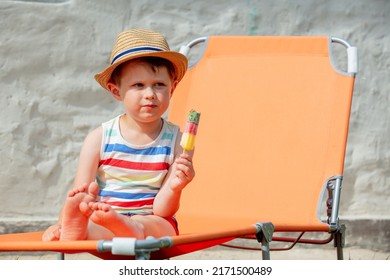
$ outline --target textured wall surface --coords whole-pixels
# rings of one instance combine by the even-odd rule
[[[178,50],[180,45],[200,36],[209,35],[330,35],[343,38],[359,48],[360,70],[356,79],[345,165],[345,171],[340,216],[350,220],[389,220],[390,190],[390,112],[389,108],[390,40],[388,33],[390,29],[390,1],[371,0],[290,1],[286,0],[272,1],[261,0],[171,1],[138,0],[90,1],[85,0],[53,1],[0,1],[0,120],[0,148],[2,159],[0,190],[0,221],[36,220],[41,221],[56,218],[72,182],[82,141],[89,131],[120,112],[120,106],[94,81],[93,76],[107,65],[109,55],[118,32],[130,28],[145,28],[154,29],[165,34],[172,49]],[[389,228],[386,222],[384,236],[389,239]]]

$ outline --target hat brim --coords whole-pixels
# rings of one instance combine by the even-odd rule
[[[109,91],[107,85],[111,78],[113,72],[119,65],[123,63],[137,58],[146,57],[158,57],[163,58],[171,62],[175,69],[176,77],[176,81],[179,82],[184,76],[187,70],[188,65],[188,61],[186,57],[182,54],[178,52],[170,51],[160,51],[156,52],[141,53],[125,57],[119,61],[118,61],[111,65],[101,72],[95,75],[95,80],[104,88]]]

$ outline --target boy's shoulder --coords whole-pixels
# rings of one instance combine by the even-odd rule
[[[123,115],[119,115],[117,116],[112,118],[108,120],[103,122],[102,125],[104,127],[108,125],[113,124],[117,121],[119,120],[119,118]]]
[[[175,135],[178,133],[176,132],[180,132],[180,126],[172,122],[165,119],[164,119],[166,130],[171,132],[174,136]]]
[[[179,126],[172,122],[168,120],[164,119],[164,121],[169,128],[178,128]]]

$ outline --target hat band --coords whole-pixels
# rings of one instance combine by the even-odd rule
[[[125,50],[116,55],[112,60],[111,65],[114,64],[115,61],[124,56],[128,54],[133,53],[147,51],[151,51],[155,52],[160,51],[164,51],[164,49],[155,47],[150,47],[144,46],[142,47],[138,47]]]

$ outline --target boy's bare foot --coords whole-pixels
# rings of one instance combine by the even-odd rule
[[[90,202],[88,205],[93,212],[90,216],[90,220],[95,223],[111,231],[115,236],[122,237],[130,236],[134,237],[138,239],[144,239],[143,225],[127,216],[118,213],[112,208],[107,204],[99,202]],[[88,209],[86,213],[88,215]]]
[[[59,224],[55,224],[50,226],[45,230],[45,231],[42,236],[42,240],[45,241],[56,241],[60,239],[61,227],[61,225]]]
[[[87,229],[89,217],[85,211],[81,211],[82,204],[96,201],[98,194],[99,188],[96,182],[92,182],[89,186],[85,184],[70,191],[66,200],[65,205],[63,210],[62,219],[61,234],[60,239],[61,241],[70,240],[81,240],[86,239],[87,235]]]

